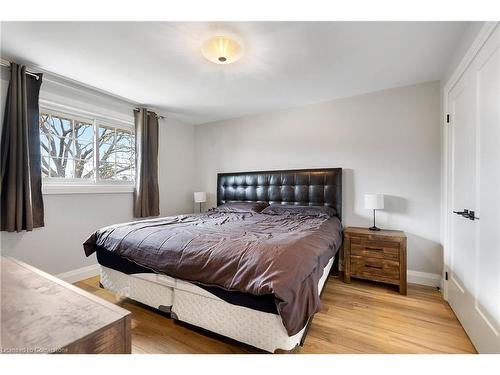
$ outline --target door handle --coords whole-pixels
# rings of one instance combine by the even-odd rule
[[[469,210],[467,209],[462,210],[464,211],[454,211],[452,212],[458,215],[460,215],[464,217],[468,217],[469,213]]]
[[[475,220],[479,220],[479,218],[475,216],[475,211],[465,209],[462,211],[453,211],[455,214],[463,216],[465,218],[467,218],[474,221]]]

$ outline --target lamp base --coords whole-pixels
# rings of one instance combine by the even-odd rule
[[[380,231],[381,229],[375,226],[371,226],[373,227],[368,228],[369,230],[376,231]]]

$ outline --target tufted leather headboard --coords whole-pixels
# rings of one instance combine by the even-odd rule
[[[338,217],[342,219],[342,168],[329,168],[325,169],[312,169],[246,172],[228,173],[218,173],[217,178],[217,205],[229,202],[249,202],[264,201],[270,204],[287,204],[317,206],[328,206],[335,209]]]

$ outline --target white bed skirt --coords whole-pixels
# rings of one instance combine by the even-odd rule
[[[123,297],[127,297],[157,309],[171,312],[174,318],[269,352],[274,352],[278,350],[291,350],[299,345],[307,327],[304,327],[300,332],[293,336],[288,335],[279,315],[259,311],[226,302],[203,289],[193,284],[167,276],[151,273],[144,273],[128,275],[101,265],[101,283],[103,287]],[[334,258],[332,258],[325,268],[318,286],[319,293],[321,293],[329,274]]]

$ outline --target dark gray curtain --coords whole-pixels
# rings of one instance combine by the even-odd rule
[[[148,111],[143,108],[134,111],[135,121],[136,166],[136,181],[134,195],[134,217],[146,217],[159,215],[159,198],[158,175],[158,150],[159,140],[158,117],[154,112]]]
[[[44,226],[44,209],[41,188],[41,164],[39,126],[39,93],[42,80],[42,74],[38,74],[38,80],[33,76],[26,74],[26,67],[11,63],[11,76],[8,91],[3,122],[1,139],[0,172],[1,183],[0,188],[0,230],[11,232],[30,231],[35,228]]]

